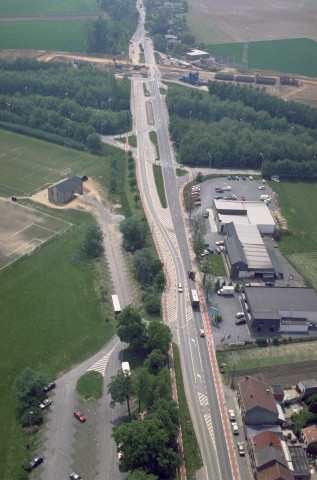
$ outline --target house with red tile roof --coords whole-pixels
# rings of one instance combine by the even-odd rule
[[[258,480],[294,480],[293,472],[293,467],[291,459],[286,443],[278,436],[268,430],[266,430],[251,438],[249,452],[254,478]]]
[[[279,422],[279,413],[275,398],[270,385],[255,378],[246,375],[245,379],[241,380],[238,385],[237,396],[238,401],[241,411],[242,419],[246,425],[273,425]]]
[[[311,425],[311,426],[303,428],[301,434],[303,440],[307,447],[312,446],[316,448],[317,448],[317,426],[315,425]]]

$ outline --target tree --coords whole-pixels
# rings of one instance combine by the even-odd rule
[[[148,231],[148,225],[146,219],[141,220],[135,217],[130,217],[125,220],[121,223],[119,228],[121,233],[123,234],[123,244],[124,248],[128,251],[135,250],[143,247],[145,243],[146,238]]]
[[[160,312],[161,308],[161,300],[158,296],[154,294],[151,294],[147,296],[144,303],[146,312],[150,314],[157,314]]]
[[[220,281],[218,277],[214,285],[214,291],[217,292],[220,288]]]
[[[130,407],[130,401],[131,397],[135,395],[134,384],[130,372],[124,372],[120,369],[116,375],[111,377],[111,380],[107,387],[108,389],[108,394],[110,394],[112,399],[110,403],[110,407],[114,408],[117,402],[121,405],[126,401],[127,402],[128,412],[129,417],[131,416]]]
[[[154,256],[150,248],[143,248],[143,249],[136,251],[133,258],[133,264],[136,272],[136,276],[139,281],[143,284],[151,284],[155,275],[161,271],[163,267],[162,263],[159,259]]]
[[[213,291],[214,287],[214,283],[211,277],[207,277],[207,279],[203,287],[206,293],[206,300],[208,303],[208,297],[209,293]]]
[[[147,405],[149,389],[151,385],[151,380],[150,375],[147,368],[144,366],[136,369],[133,376],[134,387],[135,393],[138,399],[138,412],[141,413],[141,402]]]
[[[155,289],[156,287],[157,291],[161,292],[164,290],[166,283],[166,281],[164,273],[161,271],[155,275],[154,280],[153,278]]]
[[[134,190],[134,188],[137,184],[137,182],[136,178],[132,178],[129,180],[129,184],[132,190]]]
[[[171,331],[169,327],[163,323],[162,323],[157,320],[153,320],[149,325],[147,330],[148,338],[148,346],[150,350],[159,349],[163,354],[167,355],[169,349],[169,345],[172,339],[172,335]]]
[[[162,479],[174,478],[175,474],[175,470],[180,466],[180,460],[178,455],[170,446],[170,439],[167,431],[164,427],[161,420],[157,418],[141,421],[135,420],[129,423],[125,423],[118,427],[115,426],[113,436],[117,445],[120,445],[128,470],[134,470],[141,467],[147,474],[152,473]]]
[[[127,475],[127,480],[159,480],[159,477],[155,475],[150,473],[148,474],[142,469],[141,468],[137,468]]]
[[[147,356],[147,357],[144,362],[144,365],[147,369],[149,373],[153,375],[157,375],[159,372],[164,366],[166,362],[166,355],[162,354],[161,350],[155,349]]]
[[[204,289],[205,289],[206,277],[207,274],[210,273],[211,273],[211,269],[210,265],[208,261],[203,261],[205,262],[201,263],[200,267],[199,267],[201,272],[204,274],[202,284]]]
[[[197,176],[196,177],[196,181],[199,183],[201,183],[203,179],[203,176],[201,172],[198,172]]]
[[[140,200],[140,195],[137,193],[136,193],[133,198],[133,199],[135,203],[136,208],[137,206],[137,205]]]
[[[33,406],[38,406],[41,402],[43,398],[43,388],[47,382],[45,375],[41,372],[34,371],[27,366],[15,380],[13,384],[13,391],[16,397],[17,397],[18,407],[21,412]]]
[[[95,152],[99,152],[101,149],[101,143],[100,136],[96,133],[91,133],[93,134],[89,134],[86,141],[87,146],[91,151]]]
[[[85,237],[83,242],[82,249],[86,254],[88,258],[96,258],[101,257],[104,253],[103,239],[103,235],[101,229],[96,223],[88,227]]]
[[[131,305],[127,305],[129,306],[124,307],[120,315],[118,316],[117,321],[116,331],[121,341],[125,342],[129,344],[132,350],[135,350],[143,347],[146,341],[146,328],[142,321],[141,315],[137,309]]]
[[[176,446],[177,438],[179,433],[178,429],[180,422],[179,410],[175,401],[169,401],[165,398],[161,398],[154,402],[154,403],[149,410],[148,419],[153,418],[151,417],[159,418],[169,433],[170,439],[171,437],[172,444]]]

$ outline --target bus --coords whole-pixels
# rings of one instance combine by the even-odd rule
[[[117,295],[113,295],[111,296],[112,300],[112,303],[115,316],[117,316],[121,313],[121,309],[118,296]]]
[[[197,291],[193,289],[194,290],[190,290],[190,296],[192,307],[199,307],[200,305],[199,295],[198,295]]]

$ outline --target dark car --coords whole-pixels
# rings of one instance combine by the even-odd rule
[[[45,387],[44,385],[43,392],[45,392],[45,393],[55,388],[56,386],[57,385],[53,382],[48,383]]]
[[[30,471],[43,462],[43,457],[34,457],[30,462],[28,468],[29,472]]]
[[[86,421],[86,417],[79,411],[75,411],[77,412],[74,412],[74,416],[82,423]]]
[[[270,287],[274,287],[275,286],[274,282],[270,281],[266,281],[268,282],[265,282],[265,286]]]
[[[227,177],[228,180],[231,180],[231,176],[229,174]]]
[[[77,473],[73,472],[72,472],[70,476],[70,479],[73,480],[81,480],[81,478]]]
[[[205,211],[203,215],[205,217],[203,218],[208,218],[209,216],[209,212],[207,211]]]
[[[235,320],[235,324],[237,325],[241,325],[246,324],[246,322],[245,318],[242,318]]]
[[[215,253],[213,252],[215,251],[211,248],[207,248],[208,252],[211,254]]]
[[[242,180],[244,180],[245,182],[246,178],[245,176],[244,176],[242,176]]]

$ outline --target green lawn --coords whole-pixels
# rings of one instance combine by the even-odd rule
[[[58,13],[71,12],[93,12],[99,10],[98,5],[95,0],[44,0],[0,0],[0,13],[13,13],[11,14],[28,13],[26,14],[41,12],[54,12]]]
[[[83,22],[81,20],[49,21],[30,21],[8,22],[2,22],[0,32],[0,44],[2,49],[19,49],[52,50],[72,52],[83,52],[85,47],[85,34],[79,29]]]
[[[103,285],[98,285],[98,290],[94,287],[95,275],[95,266],[84,259],[75,264],[70,259],[79,250],[88,225],[92,222],[92,217],[85,213],[70,211],[58,211],[58,216],[76,225],[67,236],[56,237],[34,254],[17,262],[0,273],[0,289],[3,300],[1,307],[0,366],[1,389],[0,394],[1,427],[0,446],[0,478],[18,478],[18,469],[24,460],[26,439],[16,421],[15,414],[16,403],[11,390],[13,381],[25,366],[47,373],[48,379],[54,379],[73,365],[80,362],[99,349],[111,338],[114,332],[113,321],[105,322],[98,295],[99,288],[110,289],[105,277]],[[112,319],[110,302],[108,317]]]
[[[39,140],[0,129],[0,167],[1,171],[0,186],[0,195],[4,196],[33,194],[51,184],[55,182],[76,174],[81,173],[97,178],[104,173],[104,162],[99,157]],[[109,155],[114,152],[114,148],[108,148]]]
[[[88,400],[94,398],[98,399],[102,397],[103,391],[103,377],[98,371],[92,371],[85,374],[78,379],[76,387],[78,393]]]
[[[248,49],[248,65],[250,70],[268,70],[270,71],[310,76],[317,77],[317,64],[316,60],[317,54],[317,42],[310,39],[300,38],[302,39],[293,39],[264,41],[250,42]],[[238,64],[242,62],[242,57],[245,43],[225,43],[223,44],[206,45],[205,49],[215,56],[221,56],[225,58],[229,58]]]

